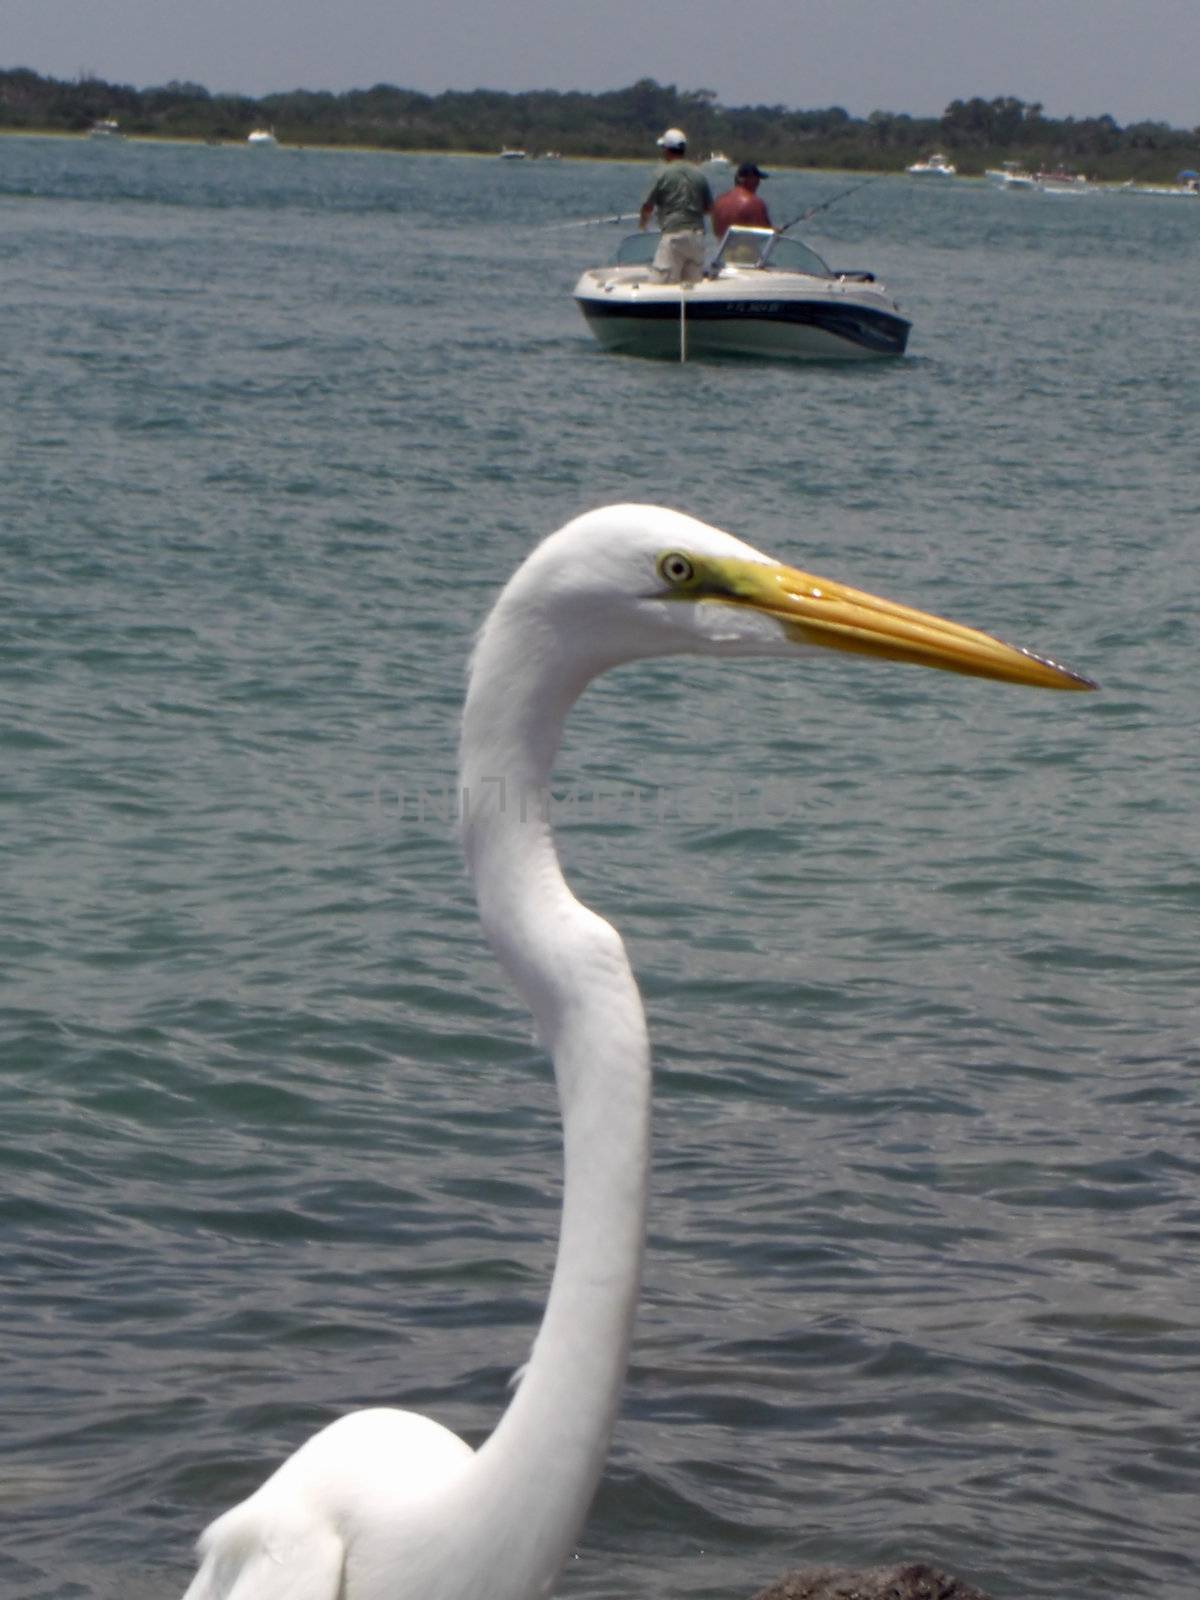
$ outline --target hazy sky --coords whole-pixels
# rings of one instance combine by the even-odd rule
[[[601,90],[626,86],[644,76],[685,89],[710,88],[728,105],[763,103],[809,108],[838,104],[857,116],[878,109],[936,115],[955,97],[1014,95],[1054,116],[1111,114],[1122,124],[1149,118],[1188,128],[1200,125],[1200,0],[678,0],[365,0],[0,0],[0,64],[70,79],[84,72],[142,88],[176,79],[253,95],[299,87],[338,90],[387,82],[428,92],[457,88]]]

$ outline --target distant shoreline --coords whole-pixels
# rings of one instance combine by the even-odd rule
[[[196,136],[175,136],[133,133],[94,139],[89,131],[15,129],[0,127],[0,138],[39,140],[50,139],[103,146],[121,144],[254,151],[244,139],[211,140]],[[278,155],[321,154],[350,154],[377,155],[392,158],[435,158],[451,160],[474,159],[501,163],[500,152],[492,150],[399,149],[388,146],[342,143],[294,143],[280,139],[270,152],[254,152],[266,160]],[[531,155],[525,159],[533,166],[581,165],[652,166],[658,157],[652,151],[643,158],[624,156],[561,155],[549,160]],[[889,169],[842,168],[834,166],[793,166],[780,161],[772,164],[774,173],[800,175],[860,176],[864,179],[903,176]]]
[[[515,93],[482,89],[428,94],[386,83],[340,92],[299,89],[257,97],[210,92],[202,84],[175,82],[141,89],[84,74],[64,82],[20,67],[0,69],[0,131],[39,137],[85,136],[98,124],[118,125],[121,137],[182,144],[237,146],[255,129],[271,129],[283,148],[487,158],[506,149],[524,150],[533,162],[550,153],[562,161],[651,162],[655,140],[665,126],[685,128],[694,158],[716,151],[783,170],[896,175],[941,151],[962,177],[979,177],[1010,162],[1027,169],[1084,174],[1091,183],[1172,183],[1183,173],[1200,169],[1200,131],[1142,119],[1122,128],[1112,116],[1050,118],[1039,103],[1008,95],[955,98],[935,117],[883,110],[856,117],[837,105],[809,108],[722,105],[707,91],[682,91],[649,78],[603,92],[534,90]]]
[[[270,154],[256,154],[256,160],[271,160],[282,156],[312,154],[347,154],[401,158],[500,161],[499,152],[482,150],[405,149],[365,144],[298,144],[279,141]],[[93,140],[89,132],[0,128],[0,138],[40,140],[50,139],[99,144],[130,144],[203,149],[246,150],[248,155],[255,149],[242,139],[211,140],[197,137],[131,134]],[[829,166],[793,166],[786,163],[773,163],[773,171],[793,177],[826,176],[837,178],[856,177],[866,180],[903,177],[907,174],[890,169],[871,169]],[[654,156],[649,154],[643,162],[631,157],[561,155],[548,162],[539,157],[526,157],[530,165],[591,165],[636,166],[653,164]],[[1091,189],[1120,191],[1131,187],[1131,180],[1091,180]],[[958,173],[958,181],[988,186],[989,181],[985,173]],[[1175,192],[1168,179],[1156,184],[1144,179],[1139,186],[1144,193],[1160,187],[1165,192]]]
[[[40,129],[0,127],[0,138],[61,140],[81,143],[177,146],[216,149],[251,149],[245,138],[212,139],[197,135],[167,135],[140,133],[121,133],[95,139],[90,130]],[[398,157],[444,157],[450,159],[500,159],[499,152],[490,150],[417,148],[407,149],[364,143],[303,143],[279,139],[273,149],[283,153],[341,153],[374,154]],[[568,155],[563,154],[548,162],[544,158],[533,156],[527,158],[531,164],[590,163],[636,164],[637,158],[621,157]],[[655,157],[649,154],[645,160],[652,163]]]
[[[405,158],[501,161],[501,149],[416,147],[406,148],[366,141],[303,142],[281,135],[269,150],[255,149],[244,136],[226,137],[146,132],[122,132],[96,137],[91,129],[36,128],[0,126],[0,139],[59,140],[102,146],[130,144],[184,148],[254,151],[259,160],[307,154],[351,154]],[[775,172],[794,176],[826,174],[836,177],[870,179],[905,176],[905,168],[838,164],[834,159],[804,164],[776,158],[769,163]],[[650,167],[657,158],[654,150],[637,155],[558,153],[549,158],[532,154],[525,156],[528,165],[600,165]],[[1172,190],[1176,180],[1173,174],[1090,174],[1086,180],[1093,189],[1139,188]],[[989,171],[998,164],[991,162],[977,170],[959,164],[957,180],[987,184]],[[1095,163],[1065,163],[1067,171]],[[698,166],[709,164],[700,157],[692,157]],[[1031,161],[1031,168],[1038,170],[1039,163]]]

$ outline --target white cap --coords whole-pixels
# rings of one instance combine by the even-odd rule
[[[667,129],[656,141],[658,146],[669,149],[686,149],[687,141],[686,134],[678,128],[673,127]]]

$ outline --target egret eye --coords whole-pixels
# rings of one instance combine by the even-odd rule
[[[679,552],[669,552],[660,557],[658,564],[659,575],[667,582],[673,585],[681,585],[691,580],[695,574],[694,564],[687,556]]]

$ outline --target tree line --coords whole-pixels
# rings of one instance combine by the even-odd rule
[[[605,93],[538,91],[508,93],[483,89],[428,95],[387,84],[339,93],[299,90],[257,98],[211,93],[199,84],[177,81],[144,90],[87,76],[66,82],[20,68],[0,71],[0,130],[83,133],[100,119],[115,119],[128,135],[240,142],[253,127],[270,127],[282,144],[364,146],[404,151],[497,152],[502,146],[581,157],[647,159],[662,128],[675,124],[687,130],[693,153],[705,157],[711,150],[783,166],[896,172],[935,149],[944,151],[966,175],[1012,159],[1032,168],[1068,168],[1111,180],[1173,178],[1178,170],[1200,165],[1200,128],[1182,131],[1157,120],[1121,126],[1111,116],[1047,118],[1041,105],[1012,98],[954,100],[937,119],[877,110],[859,119],[839,107],[803,111],[780,105],[724,106],[710,89],[683,90],[648,79]]]

